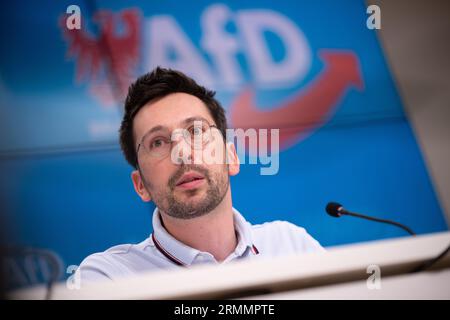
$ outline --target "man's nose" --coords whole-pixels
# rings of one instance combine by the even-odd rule
[[[182,140],[178,143],[183,145],[182,146],[180,149],[179,158],[179,162],[186,164],[191,164],[192,162],[193,156],[193,152],[192,148],[187,142],[182,139]]]
[[[174,147],[175,148],[177,149],[175,163],[178,164],[191,164],[193,160],[193,152],[194,154],[193,145],[192,147],[190,143],[188,143],[184,137],[183,133],[179,133],[175,132],[174,133],[172,137],[172,151]]]

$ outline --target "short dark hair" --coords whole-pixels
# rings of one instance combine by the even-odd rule
[[[225,139],[226,136],[227,122],[224,109],[219,102],[214,98],[215,92],[197,84],[194,80],[181,72],[175,70],[158,67],[152,71],[138,78],[135,82],[130,85],[125,102],[124,110],[124,114],[119,131],[120,135],[120,143],[122,151],[128,163],[136,169],[138,167],[133,130],[133,122],[134,118],[140,109],[150,101],[157,98],[161,98],[170,94],[180,92],[192,95],[204,102],[215,122],[215,124],[222,134]]]

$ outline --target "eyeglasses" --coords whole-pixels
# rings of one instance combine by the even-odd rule
[[[189,123],[183,128],[176,129],[171,133],[167,130],[163,130],[163,129],[144,135],[137,147],[136,154],[138,156],[140,151],[143,158],[149,157],[162,159],[170,153],[173,143],[178,141],[180,136],[182,136],[186,142],[194,149],[202,149],[209,143],[215,140],[214,136],[212,132],[212,127],[217,129],[217,125],[210,125],[206,120],[196,120]]]

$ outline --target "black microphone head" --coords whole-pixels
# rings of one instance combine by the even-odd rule
[[[326,207],[326,212],[331,216],[335,217],[339,217],[341,216],[340,209],[344,207],[340,204],[335,202],[329,202]]]

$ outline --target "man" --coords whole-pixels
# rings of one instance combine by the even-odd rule
[[[153,201],[156,206],[152,217],[153,233],[141,243],[115,246],[104,252],[91,255],[83,261],[78,271],[82,281],[89,280],[114,279],[156,269],[181,268],[205,263],[216,264],[260,257],[274,257],[288,254],[313,252],[325,250],[304,229],[287,222],[277,221],[253,226],[233,207],[229,177],[238,174],[240,164],[234,145],[225,140],[227,124],[224,110],[214,97],[215,93],[200,86],[192,79],[177,71],[157,68],[152,72],[137,79],[130,87],[125,104],[125,112],[120,131],[121,146],[126,159],[135,169],[131,175],[135,190],[143,202]],[[203,155],[213,155],[214,161],[204,161]]]

